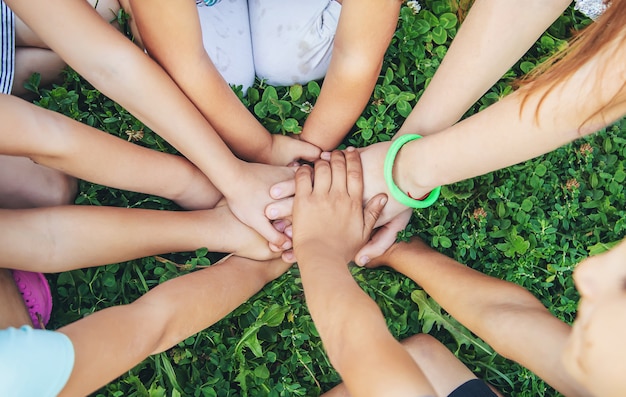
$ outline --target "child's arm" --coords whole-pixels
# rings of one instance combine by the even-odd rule
[[[234,214],[245,223],[253,227],[270,242],[279,247],[288,247],[291,243],[287,237],[275,230],[263,214],[264,207],[271,202],[268,191],[273,183],[293,177],[293,169],[246,163],[236,158],[200,113],[163,70],[144,53],[100,17],[88,3],[83,1],[72,1],[50,2],[41,0],[23,1],[10,0],[6,2],[21,19],[59,55],[104,94],[117,101],[151,128],[165,138],[203,172],[226,198]]]
[[[446,129],[455,123],[472,104],[514,64],[550,24],[563,12],[571,0],[516,2],[500,2],[476,0],[454,39],[442,63],[414,109],[398,132],[399,135],[410,133],[428,135]],[[489,154],[507,156],[518,149],[516,143],[507,144],[508,126],[492,126],[489,119],[483,117],[474,129],[490,136],[481,139],[467,127],[458,127],[455,134],[448,139],[437,138],[440,144],[426,144],[427,138],[406,146],[422,146],[420,153],[404,156],[405,148],[400,152],[395,168],[397,173],[404,172],[399,178],[417,178],[425,185],[412,186],[410,182],[396,181],[399,186],[414,197],[421,197],[436,186],[469,178],[480,174],[468,167],[467,154],[474,154],[472,161],[480,161],[485,173],[533,157],[532,155],[519,156],[513,163],[482,161],[486,146],[494,150]],[[410,215],[406,208],[391,197],[377,225],[387,225],[375,235],[375,239],[358,253],[357,261],[362,264],[362,256],[373,257],[379,255],[394,242],[397,232],[405,227]],[[390,142],[382,142],[364,149],[362,155],[365,179],[365,199],[379,192],[388,192],[383,176],[383,164]],[[273,203],[268,211],[274,208],[280,216],[287,216],[291,210],[283,203]],[[281,195],[274,195],[276,199],[293,193],[293,181],[280,185]],[[555,144],[542,148],[540,143],[530,142],[526,146],[541,150],[540,154],[553,149]],[[567,97],[562,110],[569,110],[577,100],[578,95]],[[519,126],[519,120],[512,112],[506,123]],[[400,157],[410,157],[413,163],[400,166]],[[419,158],[415,157],[427,153],[429,157]],[[512,21],[509,15],[517,15]],[[526,131],[526,125],[518,130]],[[533,125],[531,117],[526,120]],[[442,159],[447,164],[440,164]]]
[[[523,288],[512,283],[487,276],[433,250],[417,239],[409,243],[400,243],[391,247],[383,256],[374,260],[372,266],[386,264],[409,277],[419,285],[449,313],[469,329],[492,346],[500,354],[519,363],[534,372],[562,393],[569,396],[585,396],[582,388],[568,376],[561,359],[561,354],[571,330],[569,326],[556,318],[531,294]]]
[[[556,0],[552,1],[536,0],[519,2],[513,1],[504,1],[476,0],[473,4],[439,67],[415,107],[398,132],[398,134],[413,133],[428,135],[442,130],[452,125],[521,57],[571,2],[571,0]]]
[[[358,286],[350,274],[347,264],[357,250],[367,238],[384,203],[384,197],[377,197],[362,210],[362,180],[359,157],[355,150],[345,152],[333,152],[330,164],[321,160],[315,163],[314,187],[312,180],[312,170],[308,167],[301,167],[296,173],[297,191],[295,199],[293,225],[294,251],[299,263],[307,304],[331,361],[342,377],[352,396],[380,395],[409,396],[428,396],[436,394],[408,353],[390,334],[379,308]]]
[[[0,94],[0,115],[3,122],[0,128],[0,153],[8,155],[27,157],[39,164],[56,169],[84,180],[120,189],[128,190],[165,197],[188,209],[212,208],[219,200],[222,195],[197,168],[182,156],[176,156],[152,150],[130,143],[59,114],[28,103],[16,97]]]
[[[408,143],[401,148],[394,163],[394,182],[405,192],[410,192],[412,197],[420,197],[429,192],[436,186],[448,184],[480,175],[518,163],[551,151],[565,144],[592,133],[622,117],[626,112],[626,102],[622,99],[626,91],[626,49],[621,46],[620,38],[606,46],[584,66],[555,85],[548,93],[546,88],[536,89],[526,94],[524,89],[519,90],[480,112],[438,133]],[[365,198],[388,190],[382,174],[383,164],[390,144],[386,142],[373,145],[362,152],[365,181]],[[402,210],[402,205],[387,205],[382,217],[383,223]],[[603,112],[596,111],[605,105]]]
[[[234,152],[243,159],[269,164],[284,165],[299,159],[314,160],[319,157],[320,150],[312,145],[280,135],[271,135],[244,106],[214,65],[204,48],[196,4],[192,1],[174,2],[163,0],[148,1],[130,1],[131,10],[144,44],[148,52],[166,71],[196,106]]]
[[[340,143],[352,127],[367,104],[379,75],[384,55],[396,28],[400,8],[403,3],[399,0],[343,0],[341,13],[333,46],[331,61],[318,98],[311,113],[305,122],[301,138],[318,146],[325,150],[332,150]]]
[[[257,262],[237,257],[231,257],[226,261],[196,272],[165,282],[147,293],[132,304],[107,308],[59,329],[71,339],[75,353],[74,369],[60,396],[87,395],[127,371],[149,355],[161,352],[218,321],[258,291],[267,283],[280,275],[287,269],[288,265],[278,260],[267,262]]]
[[[453,125],[531,46],[537,39],[564,10],[572,0],[508,2],[476,0],[473,4],[467,16],[451,44],[441,64],[412,111],[399,130],[395,137],[409,133],[416,133],[424,136],[438,132]],[[371,241],[358,253],[356,259],[359,264],[364,264],[364,259],[379,255],[394,242],[398,231],[405,229],[410,217],[410,212],[405,211],[376,232]],[[392,209],[393,205],[389,205],[388,212]]]
[[[0,261],[0,267],[43,272],[58,272],[99,265],[105,263],[117,263],[141,257],[172,252],[192,251],[204,247],[213,252],[231,253],[260,260],[272,258],[279,254],[270,251],[264,239],[233,216],[228,207],[222,205],[210,210],[188,211],[165,211],[109,207],[65,206],[20,210],[0,210],[0,223],[2,230],[12,231],[0,235],[0,247],[3,255]],[[39,252],[47,252],[42,257]]]

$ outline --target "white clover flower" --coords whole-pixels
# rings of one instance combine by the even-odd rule
[[[421,6],[417,0],[410,0],[408,1],[407,2],[407,6],[412,10],[413,14],[417,14],[421,10]]]
[[[574,9],[579,11],[585,15],[593,20],[595,20],[601,16],[608,7],[604,0],[576,0]]]
[[[300,105],[300,110],[305,113],[308,114],[312,112],[313,106],[309,101],[307,101]]]

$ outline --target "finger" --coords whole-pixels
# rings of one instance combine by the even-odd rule
[[[368,201],[364,209],[364,226],[363,235],[368,236],[370,235],[379,217],[382,212],[387,201],[387,197],[385,193],[380,193]]]
[[[282,219],[290,217],[292,213],[293,207],[294,197],[290,197],[268,204],[265,209],[265,213],[266,217],[270,220],[275,220]]]
[[[295,180],[291,179],[291,180],[280,182],[273,185],[270,189],[270,195],[273,199],[278,200],[295,195]]]
[[[344,152],[346,163],[346,177],[347,191],[350,197],[361,200],[363,196],[363,174],[361,160],[359,152],[352,147],[348,147]]]
[[[285,228],[284,233],[285,234],[290,238],[293,238],[293,227],[294,226],[290,225]]]
[[[310,167],[305,165],[301,167],[296,171],[295,178],[295,191],[296,195],[301,196],[306,196],[310,195],[313,189],[313,173]]]
[[[285,233],[286,228],[291,225],[291,220],[286,218],[284,219],[279,219],[273,222],[272,223],[275,229],[282,233]],[[287,235],[290,237],[292,236]]]
[[[303,146],[301,151],[299,151],[300,157],[301,159],[312,162],[320,158],[321,153],[321,149],[314,145],[310,143],[303,141],[299,141],[302,146]]]
[[[399,214],[386,224],[378,229],[367,244],[356,253],[355,258],[355,263],[360,266],[364,266],[370,264],[376,264],[374,259],[385,253],[386,250],[393,245],[397,237],[398,232],[404,230],[413,213],[410,209]],[[376,266],[380,264],[377,262]]]
[[[284,262],[292,264],[296,262],[296,259],[294,253],[292,249],[286,251],[284,251],[281,256],[281,258]]]
[[[284,234],[277,231],[269,221],[265,220],[263,223],[255,226],[254,229],[266,239],[270,245],[270,249],[275,252],[279,252],[288,249],[292,248],[292,243],[290,239]]]
[[[268,245],[271,251],[274,252],[281,252],[282,250],[281,248],[272,243],[268,243]]]
[[[330,189],[332,178],[330,163],[324,160],[319,160],[315,162],[315,170],[314,177],[315,181],[313,190],[316,192],[327,193]]]
[[[287,225],[288,224],[281,219],[278,220],[273,222],[272,223],[272,224],[276,230],[282,233],[283,233]]]
[[[347,192],[346,181],[346,160],[344,155],[342,151],[333,151],[331,155],[331,162],[330,160],[332,177],[331,186],[332,190],[338,193],[344,194]]]

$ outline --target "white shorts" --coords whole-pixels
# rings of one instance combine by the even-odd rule
[[[14,78],[15,56],[15,21],[13,12],[9,8],[2,0],[0,0],[0,80],[0,93],[7,94],[11,93]]]
[[[198,7],[205,49],[222,75],[229,84],[243,86],[244,91],[254,83],[255,76],[265,80],[269,85],[286,86],[298,83],[304,83],[322,78],[326,73],[330,60],[341,6],[336,0],[223,0],[212,6],[207,6],[201,1]]]

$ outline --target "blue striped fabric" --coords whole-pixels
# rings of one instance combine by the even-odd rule
[[[0,93],[10,94],[12,88],[14,75],[15,43],[15,37],[14,14],[4,2],[0,0],[0,31],[1,35],[0,40]]]

